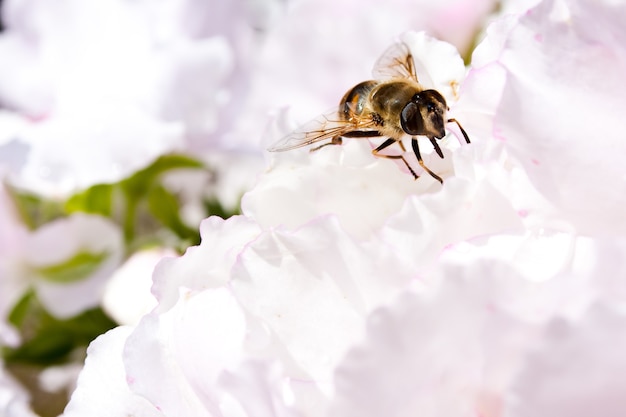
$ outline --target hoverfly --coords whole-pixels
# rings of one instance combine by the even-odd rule
[[[434,178],[443,184],[442,178],[429,169],[423,162],[416,136],[424,136],[429,139],[438,155],[443,158],[443,153],[436,140],[446,136],[445,123],[456,123],[466,142],[471,143],[468,135],[456,119],[447,117],[448,106],[444,97],[437,90],[424,88],[419,82],[416,73],[413,57],[407,44],[402,41],[391,46],[376,63],[373,74],[376,79],[362,82],[353,87],[343,96],[337,109],[319,116],[281,139],[267,150],[271,152],[285,151],[317,143],[326,140],[331,140],[310,150],[314,151],[328,145],[340,145],[343,138],[367,138],[382,137],[386,138],[381,145],[371,151],[374,156],[392,159],[401,159],[415,178],[419,177],[402,155],[384,155],[379,152],[397,142],[404,153],[406,151],[401,139],[408,134],[412,139],[412,147],[420,166]]]

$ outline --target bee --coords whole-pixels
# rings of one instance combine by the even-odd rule
[[[339,107],[312,120],[281,139],[269,148],[270,152],[287,151],[327,140],[331,140],[310,150],[314,151],[328,145],[341,145],[343,138],[371,138],[382,137],[386,138],[379,146],[372,150],[372,154],[377,157],[402,160],[415,179],[420,178],[402,155],[388,155],[379,153],[396,142],[404,153],[405,148],[401,140],[406,135],[410,136],[413,150],[420,166],[435,179],[443,184],[443,179],[424,165],[416,136],[424,136],[429,139],[440,158],[444,157],[437,141],[446,135],[445,124],[456,123],[466,142],[471,143],[468,135],[456,119],[447,117],[448,106],[442,94],[433,89],[426,89],[419,83],[412,54],[406,43],[400,42],[391,46],[375,64],[373,73],[375,80],[370,80],[359,83],[347,92],[340,101]]]

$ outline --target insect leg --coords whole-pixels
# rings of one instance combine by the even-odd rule
[[[440,157],[441,158],[443,159],[444,157],[441,149],[436,141],[437,140],[433,137],[429,137],[429,139],[435,150]]]
[[[470,143],[470,140],[467,134],[463,128],[457,120],[453,118],[452,118],[447,121],[448,122],[455,122],[461,131],[465,139],[468,144]]]
[[[404,152],[405,149],[402,143],[391,138],[389,138],[379,146],[372,151],[373,155],[378,157],[392,159],[401,159],[404,163],[415,179],[420,178],[414,171],[403,156],[404,155],[387,155],[379,154],[379,152],[386,148],[395,143],[399,143]]]
[[[383,135],[379,132],[380,131],[375,130],[355,130],[353,131],[345,133],[341,135],[346,138],[359,138],[378,137]]]
[[[347,132],[339,136],[333,137],[330,142],[321,145],[311,149],[310,152],[316,151],[326,146],[331,145],[342,145],[342,137],[349,138],[361,138],[376,137],[381,136],[381,132],[374,130],[354,130],[356,131]]]
[[[440,182],[442,184],[443,184],[443,180],[437,175],[430,170],[424,163],[421,156],[417,139],[413,137],[412,140],[412,147],[420,165],[425,170],[434,178]]]
[[[341,145],[342,143],[342,138],[339,136],[335,136],[337,137],[333,137],[330,142],[326,143],[310,149],[310,152],[313,152],[318,150],[326,146],[331,145]]]

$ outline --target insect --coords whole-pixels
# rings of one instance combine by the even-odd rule
[[[447,117],[448,107],[444,97],[435,89],[425,89],[419,82],[416,74],[414,60],[409,48],[405,43],[399,42],[390,47],[376,63],[373,74],[376,79],[362,82],[353,87],[343,96],[337,109],[319,116],[281,139],[267,150],[271,152],[285,151],[310,145],[327,140],[331,140],[310,150],[314,151],[328,145],[340,145],[343,138],[366,138],[383,137],[387,139],[380,145],[371,151],[374,156],[385,158],[402,160],[416,180],[419,177],[402,155],[386,155],[379,152],[397,142],[404,153],[406,151],[401,139],[406,135],[410,135],[413,150],[421,167],[443,185],[442,178],[429,169],[423,162],[416,136],[424,136],[429,139],[438,155],[443,158],[443,154],[436,140],[446,136],[445,123],[456,123],[466,142],[471,143],[468,135],[456,119]]]

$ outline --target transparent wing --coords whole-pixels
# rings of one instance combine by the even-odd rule
[[[323,114],[299,127],[299,128],[282,138],[267,149],[271,152],[277,152],[286,151],[302,147],[325,140],[343,136],[348,133],[356,131],[372,131],[372,136],[376,136],[377,130],[377,126],[371,117],[354,117],[350,120],[344,120],[340,115],[341,107]]]
[[[378,60],[374,66],[373,74],[374,78],[383,80],[397,78],[411,79],[418,83],[415,67],[414,59],[407,44],[403,42],[397,42],[387,49]]]

